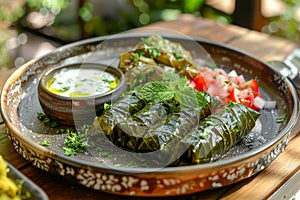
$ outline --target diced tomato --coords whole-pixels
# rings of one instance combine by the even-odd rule
[[[219,97],[222,105],[226,104],[230,101],[241,103],[255,110],[260,110],[254,105],[254,100],[257,96],[262,97],[260,93],[257,81],[254,79],[246,81],[243,75],[238,75],[235,71],[231,73],[227,74],[223,69],[219,68],[212,69],[210,68],[202,68],[192,81],[191,81],[189,85],[200,91],[205,91],[213,96]]]
[[[245,89],[246,88],[250,87],[253,91],[254,92],[258,93],[259,88],[258,85],[257,81],[254,79],[252,79],[248,81],[244,84]]]
[[[230,83],[234,83],[240,87],[245,84],[246,81],[245,80],[243,75],[238,75],[240,76],[229,77],[229,81]]]
[[[197,74],[193,80],[192,81],[194,84],[194,88],[200,91],[205,91],[207,90],[207,86],[205,81],[203,77],[202,78],[201,74]]]
[[[252,89],[253,88],[248,88],[242,89],[234,88],[230,93],[229,98],[231,101],[241,103],[255,110],[260,110],[254,104],[254,100],[257,95],[256,95]]]
[[[240,91],[236,88],[232,88],[234,89],[230,92],[229,97],[229,99],[234,102],[240,103],[239,96]]]
[[[243,98],[245,99],[240,99],[240,102],[245,105],[248,106],[248,107],[256,110],[256,109],[253,104],[253,100],[252,100],[248,98]]]

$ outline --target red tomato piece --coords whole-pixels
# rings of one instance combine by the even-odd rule
[[[197,74],[193,80],[192,81],[195,85],[195,87],[194,88],[200,91],[205,91],[207,90],[207,86],[205,80],[201,75],[202,74]]]
[[[240,93],[240,90],[236,88],[233,88],[230,93],[229,98],[231,101],[235,102],[240,103],[239,97]]]
[[[253,92],[258,93],[259,87],[257,81],[254,79],[247,81],[244,85],[245,89],[246,88],[250,87],[253,91]]]

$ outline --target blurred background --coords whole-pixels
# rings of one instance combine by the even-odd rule
[[[300,0],[108,0],[5,0],[0,0],[0,72],[11,68],[18,67],[34,57],[38,57],[54,49],[59,46],[72,42],[87,38],[118,33],[127,30],[144,26],[159,21],[173,20],[186,13],[211,19],[219,23],[234,24],[262,32],[279,37],[285,38],[298,44],[300,40]]]

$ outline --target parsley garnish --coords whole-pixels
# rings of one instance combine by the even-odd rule
[[[50,146],[50,139],[46,139],[42,141],[39,143],[39,144],[43,146]]]
[[[145,52],[143,51],[137,51],[136,54],[136,58],[139,59],[143,56],[144,56]]]
[[[85,151],[85,149],[88,145],[88,143],[81,138],[78,134],[78,133],[72,131],[67,134],[67,138],[64,141],[65,147],[63,147],[64,152],[66,156],[70,156],[77,153],[84,153]]]
[[[44,124],[45,125],[52,128],[56,127],[60,125],[58,121],[50,119],[48,116],[43,113],[37,113],[37,118],[43,122]]]
[[[206,128],[202,131],[204,132],[201,132],[199,136],[200,136],[201,139],[206,139],[207,135],[208,137],[208,132]]]
[[[109,110],[111,108],[111,104],[105,103],[104,104],[104,110]]]
[[[150,39],[148,38],[141,38],[142,43],[146,45],[152,45],[152,43]]]
[[[66,156],[70,156],[77,153],[84,153],[85,149],[88,145],[87,139],[85,140],[82,138],[86,137],[90,127],[89,125],[83,125],[83,126],[80,132],[81,134],[77,133],[76,131],[70,128],[60,128],[55,131],[56,134],[65,134],[68,136],[67,137],[64,141],[64,147],[62,147]],[[54,128],[60,125],[57,121],[55,121],[51,120],[48,116],[42,113],[38,113],[37,119],[38,118],[39,119],[47,126]],[[50,146],[50,139],[46,139],[42,141],[39,144],[43,146]],[[106,105],[107,109],[112,105],[108,104]],[[40,138],[43,136],[40,134],[36,137]]]
[[[150,55],[151,55],[151,58],[155,58],[159,56],[161,56],[162,52],[163,51],[159,48],[153,47],[147,47],[146,50],[148,50]]]
[[[155,58],[162,55],[162,50],[163,52],[162,48],[156,46],[152,46],[156,43],[154,43],[148,38],[141,38],[141,40],[145,47],[145,50],[147,50],[151,57],[151,58]]]
[[[278,123],[282,123],[287,117],[287,114],[286,113],[276,118],[276,122]]]

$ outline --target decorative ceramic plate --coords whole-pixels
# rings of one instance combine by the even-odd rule
[[[117,66],[120,54],[130,50],[146,35],[136,34],[124,34],[122,35],[89,39],[64,46],[39,59],[28,62],[11,75],[4,87],[1,97],[1,110],[12,142],[17,152],[21,154],[26,160],[41,169],[51,173],[58,174],[88,187],[105,192],[123,195],[148,196],[174,196],[199,192],[232,184],[252,176],[264,169],[286,148],[289,140],[289,134],[297,119],[298,107],[297,94],[291,82],[276,72],[267,64],[243,51],[221,44],[197,38],[190,38],[182,36],[163,35],[167,39],[182,44],[196,58],[207,57],[206,51],[210,54],[214,62],[224,69],[233,70],[249,79],[254,77],[258,80],[261,93],[266,100],[276,101],[277,109],[267,110],[261,110],[261,115],[257,121],[256,125],[249,135],[239,143],[220,160],[212,163],[186,166],[168,167],[149,167],[131,158],[119,154],[107,153],[112,149],[106,148],[99,139],[90,137],[91,144],[87,149],[86,153],[81,153],[71,156],[65,156],[62,148],[66,134],[56,132],[37,119],[37,113],[42,112],[37,95],[37,88],[40,77],[44,71],[61,65],[82,62],[95,62]],[[38,144],[45,139],[51,140],[51,145],[46,148]],[[286,114],[286,120],[282,123],[277,123],[276,118]]]
[[[22,195],[26,196],[26,199],[31,200],[48,200],[48,197],[44,191],[34,183],[30,180],[14,167],[11,164],[7,163],[9,170],[8,177],[14,181],[16,181],[22,183]],[[30,194],[27,199],[27,197],[26,194],[28,193]]]

